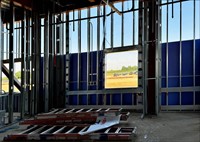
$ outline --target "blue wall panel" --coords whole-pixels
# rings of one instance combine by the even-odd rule
[[[132,103],[133,97],[132,93],[126,93],[122,94],[122,104],[125,105],[134,105]]]
[[[179,77],[169,77],[168,80],[168,87],[179,87],[180,83]]]
[[[180,82],[180,42],[175,42],[169,43],[168,48],[168,61],[169,65],[168,74],[169,78],[168,79],[168,87],[172,88],[181,86],[184,87],[193,87],[193,40],[189,41],[183,41],[182,44],[182,74],[181,78],[182,82]],[[77,91],[77,54],[70,54],[70,90]],[[87,53],[81,53],[81,64],[82,66],[80,70],[81,72],[81,77],[80,90],[87,90]],[[195,85],[200,87],[200,40],[196,40],[195,61],[195,71],[196,75],[195,80]],[[103,51],[99,51],[99,62],[98,66],[99,70],[99,88],[96,88],[95,84],[89,86],[89,90],[96,90],[96,89],[100,90],[104,89],[104,85],[103,66],[103,59],[104,55]],[[162,86],[164,89],[167,85],[166,84],[166,42],[162,46]],[[136,95],[128,94],[130,93],[126,93],[122,95],[122,105],[132,105],[136,104]],[[106,94],[107,102],[104,102],[108,105],[110,105],[111,98],[113,105],[120,105],[121,101],[121,97],[120,94],[112,94],[112,97],[110,97],[110,94]],[[179,99],[180,97],[178,92],[173,92],[168,94],[168,105],[179,105]],[[189,105],[193,103],[193,95],[191,95],[191,92],[182,92],[182,97],[181,101],[183,105]],[[95,105],[97,97],[95,94],[90,96],[89,102],[87,102],[86,96],[82,96],[80,100],[80,104],[88,104]],[[91,52],[90,56],[91,60],[90,64],[91,66],[91,72],[95,74],[96,72],[96,62],[97,52]],[[161,98],[161,104],[166,106],[166,93],[162,93]],[[199,92],[196,92],[195,99],[196,99],[195,103],[200,105],[200,97]],[[98,95],[98,104],[103,106],[103,95]],[[77,104],[77,96],[72,97],[70,96],[71,103],[75,105]],[[96,75],[92,75],[91,81],[96,81]],[[134,100],[135,104],[132,104],[132,100]]]
[[[87,54],[86,53],[82,53],[81,56],[81,66],[80,70],[81,76],[81,81],[87,81]]]
[[[121,105],[121,94],[112,94],[112,105]]]
[[[181,86],[184,87],[188,87],[193,86],[193,77],[182,77],[182,81]]]
[[[200,86],[200,40],[196,40],[196,44],[195,59],[195,73],[196,75],[195,80],[195,84],[196,86]]]
[[[166,43],[163,43],[162,46],[162,54],[161,52],[162,56],[162,77],[166,77]]]
[[[162,93],[161,96],[161,105],[166,105],[166,93]]]
[[[168,77],[169,75],[168,87],[178,87],[180,83],[179,81],[179,77],[177,77],[181,74],[179,73],[180,67],[180,57],[179,59],[180,51],[180,47],[179,49],[180,43],[178,42],[171,42],[173,43],[169,43],[168,52],[169,52],[168,55]]]
[[[181,97],[181,104],[184,105],[193,105],[193,92],[182,92]]]
[[[79,104],[82,105],[87,105],[87,100],[88,102],[87,98],[87,95],[79,95]]]
[[[98,105],[103,105],[103,94],[99,94],[98,97]]]
[[[200,105],[200,92],[195,92],[195,103],[196,105]]]
[[[186,76],[191,75],[192,77],[193,73],[193,42],[191,41],[183,41],[182,44],[182,66],[181,64],[182,68],[182,76]]]
[[[69,98],[69,105],[78,105],[77,98],[79,96],[75,95],[70,95]]]
[[[181,75],[179,73],[180,63],[179,65],[180,57],[179,59],[180,51],[179,53],[180,47],[179,49],[180,43],[178,42],[171,42],[173,43],[169,43],[168,52],[169,52],[168,55],[169,53],[168,60],[169,66],[168,75],[171,76],[177,76]]]
[[[196,75],[200,75],[200,40],[196,40],[195,44],[196,43],[195,47],[196,45],[195,58],[195,71]]]
[[[96,104],[97,96],[96,94],[91,94],[93,95],[90,95],[89,101],[90,99],[89,104],[90,105],[98,105]]]
[[[179,98],[180,100],[180,96],[178,92],[169,92],[168,95],[168,105],[180,105]]]

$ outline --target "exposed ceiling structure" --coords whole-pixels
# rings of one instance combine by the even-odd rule
[[[54,13],[58,13],[66,11],[70,11],[78,9],[82,9],[90,7],[92,7],[100,5],[105,5],[106,3],[107,2],[112,5],[112,3],[123,1],[125,0],[13,0],[13,2],[15,6],[15,15],[19,15],[16,17],[15,16],[15,20],[20,20],[21,18],[20,16],[23,11],[24,8],[28,10],[29,11],[37,11],[42,15],[48,10]],[[1,0],[1,6],[3,11],[2,14],[2,18],[4,22],[8,21],[9,15],[8,11],[9,11],[10,4],[10,0]]]

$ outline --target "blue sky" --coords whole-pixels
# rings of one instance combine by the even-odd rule
[[[122,52],[108,53],[106,54],[105,58],[106,62],[105,60],[106,66],[106,70],[119,70],[123,67],[121,66],[127,66],[125,67],[132,66],[138,66],[138,51],[136,50],[134,51],[126,51]]]
[[[193,40],[193,34],[193,0],[191,0],[186,2],[182,2],[182,40]],[[180,39],[180,3],[176,3],[174,6],[174,18],[172,18],[172,5],[168,6],[169,10],[168,13],[169,13],[168,17],[169,23],[168,38],[168,42],[179,41]],[[138,44],[138,21],[136,20],[134,28],[135,32],[133,34],[133,13],[132,12],[124,14],[124,46],[129,45]],[[113,17],[114,19],[113,47],[121,47],[121,16],[115,13]],[[73,53],[78,51],[78,22],[75,22],[75,31],[72,30],[73,25],[71,21],[70,26],[70,52]],[[87,20],[81,21],[81,33],[82,37],[81,42],[81,52],[87,52],[87,35],[88,37],[87,28]],[[196,13],[195,22],[196,20],[195,27],[195,38],[200,40],[200,1],[196,0]],[[166,11],[167,7],[165,4],[162,8],[162,43],[166,42],[167,31],[166,30]],[[106,48],[111,48],[111,36],[110,32],[111,22],[111,16],[106,16]],[[93,38],[91,38],[92,42],[91,47],[93,47],[93,51],[97,49],[97,19],[91,19],[91,23],[94,29],[90,31],[93,32]],[[100,34],[101,32],[100,39],[100,49],[102,48],[103,36],[103,20],[104,19],[100,18]],[[132,6],[132,1],[124,2],[124,10],[129,10]],[[83,18],[87,16],[87,10],[81,10],[81,17]],[[96,8],[91,8],[91,16],[95,16],[97,12]],[[115,7],[120,10],[122,9],[121,3],[115,3]],[[106,13],[110,13],[110,8],[106,6]],[[138,19],[138,10],[135,13],[135,19]],[[135,8],[138,8],[138,1],[135,1]],[[75,12],[75,19],[78,18],[78,12]],[[72,13],[70,13],[70,18],[72,21]],[[162,3],[168,2],[167,0],[163,0]],[[103,10],[101,6],[101,15]],[[133,43],[133,39],[136,41]],[[171,1],[173,0],[169,0],[169,2]]]

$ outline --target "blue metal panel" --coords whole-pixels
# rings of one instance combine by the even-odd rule
[[[193,86],[193,77],[182,77],[182,84],[181,82],[182,85],[180,86],[184,87],[188,87]]]
[[[80,84],[80,90],[87,90],[87,81],[82,81]]]
[[[79,104],[82,105],[87,105],[87,95],[79,95]]]
[[[162,78],[162,82],[161,87],[164,88],[166,87],[166,78]]]
[[[168,86],[171,87],[178,87],[180,83],[179,81],[179,77],[177,76],[180,76],[179,71],[179,67],[180,69],[179,64],[180,64],[179,61],[179,54],[180,56],[179,49],[179,44],[180,46],[179,42],[171,42],[173,43],[169,43],[168,51],[169,51],[168,61],[169,65],[167,66],[169,66],[168,71],[169,80],[168,81]]]
[[[179,82],[179,77],[169,77],[168,80],[168,85],[169,89],[171,87],[179,87],[180,81]]]
[[[183,41],[182,44],[182,76],[194,75],[193,74],[193,42],[191,41]]]
[[[180,105],[179,100],[180,96],[178,92],[171,92],[169,93],[168,94],[168,105]]]
[[[198,40],[196,40],[196,44],[195,57],[195,71],[196,75],[200,75],[200,39]],[[200,86],[200,76],[196,76],[195,79],[195,84],[196,86]]]
[[[179,73],[179,67],[180,69],[179,64],[179,60],[180,62],[179,57],[180,53],[179,50],[179,46],[180,46],[179,42],[171,42],[173,43],[169,43],[168,51],[169,51],[168,61],[169,65],[168,75],[171,76],[177,76],[181,75]]]
[[[77,55],[79,54],[71,54],[70,57],[70,81],[77,81],[77,70],[78,72],[77,68],[78,70],[77,65]]]
[[[196,52],[195,57],[195,67],[196,71],[195,69],[196,75],[200,75],[200,39],[198,40],[196,40],[196,47],[195,54]]]
[[[121,105],[121,95],[119,94],[112,94],[112,105]]]
[[[98,105],[96,103],[97,95],[96,94],[92,94],[91,96],[90,94],[90,100],[89,98],[90,102],[89,100],[89,105]]]
[[[81,74],[81,81],[87,81],[87,53],[85,52],[83,53],[81,53],[81,66],[80,70]],[[87,87],[86,88],[87,90]]]
[[[77,99],[77,95],[70,95],[69,98],[69,105],[78,105]]]
[[[72,91],[76,91],[78,86],[77,87],[77,82],[71,82],[69,85],[70,89],[68,90]]]
[[[133,105],[132,102],[133,98],[132,95],[133,97],[132,93],[125,93],[121,95],[123,96],[122,97],[123,101],[122,99],[122,105]]]
[[[193,92],[182,92],[181,96],[182,94],[181,101],[182,105],[193,105]]]
[[[161,96],[161,105],[166,105],[166,93],[162,93]]]
[[[111,105],[110,102],[110,94],[106,94],[106,105]]]
[[[103,105],[103,94],[98,94],[98,105]]]
[[[195,92],[195,103],[196,105],[200,105],[200,92]]]
[[[166,77],[166,43],[165,43],[163,44],[162,45],[162,77]]]

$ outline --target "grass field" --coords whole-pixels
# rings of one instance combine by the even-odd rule
[[[9,82],[4,80],[2,80],[2,90],[6,92],[9,92]],[[19,92],[19,91],[15,86],[14,88],[14,92]]]
[[[132,75],[118,76],[114,76],[110,74],[107,74],[106,77],[105,84],[105,88],[127,88],[134,87],[138,87],[138,75],[134,74]]]

